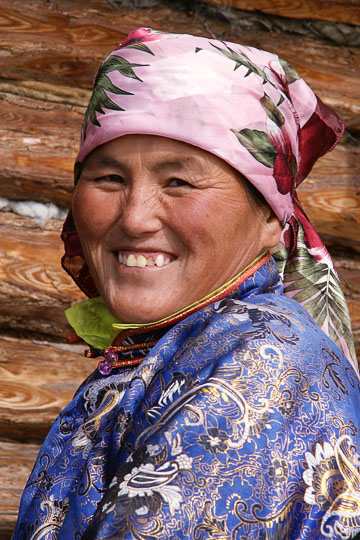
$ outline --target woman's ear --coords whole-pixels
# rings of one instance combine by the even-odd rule
[[[262,233],[263,245],[263,249],[270,249],[275,247],[280,241],[281,234],[282,230],[281,224],[279,219],[274,213],[272,209],[267,205],[267,207],[264,211],[264,216]]]

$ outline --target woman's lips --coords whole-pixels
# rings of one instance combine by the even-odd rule
[[[170,263],[173,258],[169,254],[156,252],[154,253],[125,252],[124,252],[120,251],[116,253],[120,263],[128,267],[135,267],[142,268],[152,266],[158,267],[162,267]]]

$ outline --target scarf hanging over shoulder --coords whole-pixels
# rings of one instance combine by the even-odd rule
[[[317,159],[335,146],[343,132],[343,124],[336,114],[323,103],[289,64],[274,54],[247,46],[188,35],[162,33],[143,28],[132,32],[104,61],[95,79],[93,92],[84,119],[80,149],[75,167],[75,183],[79,177],[84,160],[96,147],[120,136],[130,134],[151,134],[180,140],[215,154],[237,170],[260,191],[283,225],[282,245],[275,255],[284,283],[285,293],[303,305],[319,325],[343,351],[352,363],[356,365],[349,313],[336,272],[328,252],[303,211],[296,194],[296,188],[306,177]],[[98,294],[85,261],[70,210],[62,235],[65,243],[64,268],[87,295],[93,297]]]

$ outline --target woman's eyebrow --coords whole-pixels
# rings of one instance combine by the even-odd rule
[[[193,173],[197,173],[201,174],[203,172],[203,168],[200,160],[192,157],[183,157],[185,158],[166,159],[156,164],[151,167],[151,171],[156,173],[167,172],[171,173],[175,172],[190,171]]]
[[[199,166],[198,160],[187,157],[185,158],[165,159],[154,164],[147,168],[152,172],[157,173],[184,171],[189,168],[198,170]],[[81,172],[86,172],[92,169],[99,169],[105,167],[111,167],[120,171],[125,174],[130,174],[130,167],[120,160],[109,156],[102,156],[86,159]]]
[[[112,167],[120,170],[124,172],[128,172],[128,167],[122,162],[115,158],[104,156],[98,158],[97,157],[86,159],[84,163],[82,171],[86,171],[88,169],[95,168],[108,167]]]
[[[166,172],[167,170],[178,171],[184,170],[186,167],[186,165],[183,160],[177,159],[171,159],[169,160],[165,160],[160,162],[156,164],[151,167],[151,170],[155,172]]]

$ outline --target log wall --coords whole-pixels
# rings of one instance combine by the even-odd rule
[[[360,13],[358,0],[299,0],[207,0],[203,2],[148,0],[34,0],[25,3],[21,0],[0,0],[0,156],[0,197],[15,201],[37,201],[67,208],[71,201],[73,160],[77,152],[80,126],[94,76],[101,59],[135,27],[144,26],[175,32],[186,32],[240,42],[273,51],[285,57],[309,83],[324,101],[335,109],[345,120],[347,131],[338,147],[318,162],[299,193],[307,212],[332,252],[348,299],[358,352],[360,348],[360,100],[358,88],[360,69]],[[85,359],[80,352],[62,345],[68,331],[62,311],[83,297],[58,265],[62,250],[59,238],[61,221],[51,220],[41,226],[33,219],[6,211],[0,211],[0,372],[2,380],[0,393],[0,539],[10,538],[16,517],[20,494],[43,438],[57,414],[69,399],[82,379],[94,368],[94,362]]]

